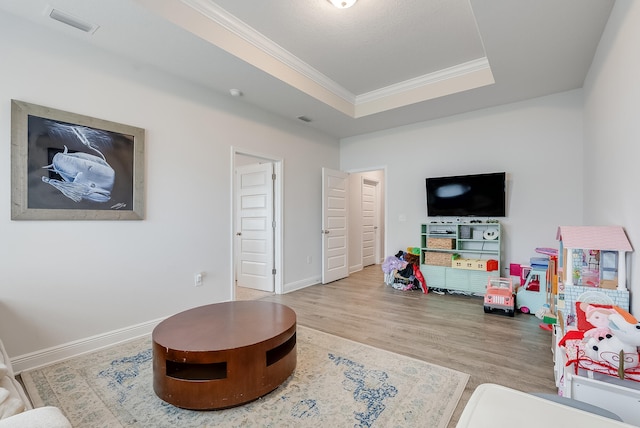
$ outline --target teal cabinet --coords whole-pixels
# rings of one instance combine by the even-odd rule
[[[489,278],[501,276],[502,232],[501,224],[497,222],[477,223],[449,223],[435,222],[421,225],[421,253],[420,257],[421,269],[429,287],[446,289],[452,291],[483,295]],[[473,269],[460,267],[461,266],[473,266]]]

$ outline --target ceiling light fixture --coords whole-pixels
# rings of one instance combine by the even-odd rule
[[[350,7],[354,5],[355,4],[357,0],[328,0],[331,4],[337,8],[341,9],[345,9]]]

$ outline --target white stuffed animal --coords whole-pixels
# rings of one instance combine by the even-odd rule
[[[601,340],[590,338],[586,347],[586,353],[588,357],[595,361],[601,361],[606,362],[616,368],[620,368],[620,351],[624,351],[624,369],[640,366],[640,355],[638,354],[637,347],[633,347],[622,342],[618,337],[612,335],[609,335]]]
[[[622,314],[616,313],[609,316],[609,327],[612,334],[618,337],[622,342],[636,347],[640,346],[640,323],[635,323],[635,324],[628,322],[626,318]]]
[[[586,353],[588,357],[595,361],[604,361],[617,368],[620,368],[620,352],[624,352],[623,365],[624,369],[636,367],[640,366],[640,355],[638,351],[638,346],[640,346],[640,323],[633,324],[628,322],[621,314],[616,313],[609,316],[609,327],[612,333],[607,335],[603,338],[596,338],[592,337],[588,340],[586,348]]]

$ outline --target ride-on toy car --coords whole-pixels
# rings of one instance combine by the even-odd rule
[[[489,277],[486,292],[484,299],[484,312],[489,313],[496,309],[504,310],[509,316],[513,317],[515,312],[515,304],[516,296],[514,292],[513,284],[511,278],[507,278]]]
[[[521,277],[522,285],[517,287],[516,298],[516,309],[525,314],[535,314],[543,308],[547,301],[547,282],[546,277],[547,273],[547,269],[537,267],[533,268],[527,267],[522,267],[522,271],[526,271],[523,282]]]

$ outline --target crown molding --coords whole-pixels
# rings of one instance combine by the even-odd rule
[[[252,46],[291,70],[308,79],[330,94],[347,103],[351,107],[339,107],[336,100],[319,97],[312,91],[307,93],[350,116],[355,118],[422,101],[467,90],[472,88],[494,83],[490,66],[487,58],[483,57],[378,89],[362,94],[356,95],[305,62],[219,6],[213,0],[178,0],[178,1]],[[267,72],[268,67],[262,68],[257,60],[252,64]]]
[[[488,59],[485,57],[474,60],[441,70],[414,78],[356,96],[356,105],[378,100],[439,83],[446,80],[453,79],[469,74],[485,70],[490,70]]]
[[[230,31],[237,36],[241,38],[297,72],[303,75],[337,96],[352,104],[355,103],[356,96],[352,93],[325,75],[265,36],[231,14],[213,2],[206,0],[181,0],[182,3],[188,6]]]

